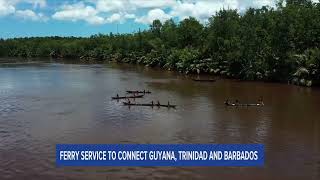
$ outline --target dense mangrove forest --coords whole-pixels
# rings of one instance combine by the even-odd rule
[[[309,0],[286,0],[285,2],[279,1],[276,7],[249,8],[244,12],[231,9],[222,9],[210,18],[204,24],[191,17],[179,22],[171,19],[164,22],[154,20],[149,29],[128,34],[100,34],[89,37],[41,37],[4,39],[0,39],[0,57],[42,57],[65,58],[76,58],[83,62],[97,61],[101,63],[111,61],[140,64],[153,67],[161,67],[165,69],[178,71],[182,73],[204,73],[245,80],[261,80],[266,81],[289,82],[300,85],[312,86],[320,83],[320,4]]]

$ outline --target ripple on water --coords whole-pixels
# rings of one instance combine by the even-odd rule
[[[223,81],[212,84],[195,83],[178,75],[164,75],[166,72],[149,70],[144,72],[132,66],[125,69],[107,67],[103,68],[88,66],[55,64],[42,66],[32,65],[17,69],[12,68],[8,69],[0,68],[0,179],[134,179],[213,179],[270,179],[274,177],[281,179],[290,179],[299,175],[302,179],[310,179],[310,174],[316,174],[312,177],[319,177],[320,168],[319,153],[319,124],[312,125],[320,116],[317,108],[320,101],[320,92],[312,90],[304,93],[297,93],[294,87],[280,86],[276,84],[266,84],[241,82],[241,84],[230,81]],[[55,163],[55,146],[58,143],[183,143],[265,143],[267,158],[265,167],[257,170],[250,168],[245,169],[235,168],[202,168],[132,167],[56,168]],[[152,94],[146,95],[144,99],[137,99],[136,102],[149,102],[159,100],[163,103],[169,101],[179,106],[176,110],[161,108],[134,107],[130,109],[119,102],[109,100],[117,93],[122,94],[131,89],[144,89],[152,91]],[[226,108],[223,104],[225,98],[229,97],[250,100],[261,95],[265,97],[267,106],[262,109],[248,108]],[[297,104],[302,104],[306,106],[302,111]],[[312,155],[315,149],[316,153]]]
[[[17,113],[24,110],[22,105],[16,97],[9,97],[11,96],[6,97],[0,96],[0,117],[3,116],[7,116],[11,115],[15,113]]]

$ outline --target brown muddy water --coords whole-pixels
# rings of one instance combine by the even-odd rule
[[[0,179],[142,179],[282,179],[320,179],[320,89],[312,89],[282,84],[251,82],[240,82],[229,80],[220,80],[215,83],[203,83],[195,82],[180,74],[128,65],[88,65],[45,63],[31,63],[33,64],[5,65],[0,66]],[[260,168],[250,167],[55,167],[55,145],[59,143],[98,143],[102,144],[119,143],[253,143],[265,143],[265,166]],[[128,108],[116,101],[111,101],[110,96],[125,94],[125,90],[146,89],[154,93],[136,102],[149,102],[158,100],[164,103],[170,102],[179,106],[176,110],[163,108],[135,107]],[[223,103],[226,98],[236,98],[243,102],[256,102],[259,96],[263,96],[266,107],[237,108],[225,107]]]

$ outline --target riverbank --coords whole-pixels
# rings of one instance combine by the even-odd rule
[[[244,13],[231,9],[222,9],[208,19],[205,25],[194,17],[190,17],[177,22],[172,19],[166,21],[154,20],[146,30],[139,30],[126,34],[98,34],[87,37],[43,37],[0,39],[0,57],[30,57],[79,58],[85,62],[104,62],[113,61],[125,63],[138,64],[172,70],[187,74],[201,74],[206,73],[229,78],[253,81],[265,81],[291,83],[310,87],[320,84],[320,51],[319,47],[320,41],[319,37],[320,31],[320,4],[309,1],[286,1],[286,5],[279,4],[275,7],[248,8]]]
[[[208,58],[206,59],[200,60],[197,62],[204,62],[201,64],[193,64],[188,68],[183,68],[179,70],[176,68],[171,68],[165,65],[151,63],[146,56],[136,57],[120,57],[116,55],[111,55],[103,59],[100,59],[92,57],[84,57],[84,56],[76,58],[62,58],[64,57],[57,58],[53,57],[49,58],[48,57],[40,58],[42,57],[34,58],[24,58],[22,57],[18,58],[12,57],[4,58],[0,58],[0,66],[13,66],[18,64],[23,65],[30,65],[35,64],[41,62],[52,63],[57,62],[57,63],[80,64],[106,64],[111,63],[140,65],[143,66],[159,69],[178,72],[182,74],[189,75],[191,79],[196,76],[203,75],[208,79],[212,79],[216,78],[223,79],[231,79],[239,81],[254,81],[268,83],[275,83],[290,84],[299,86],[310,87],[319,87],[320,83],[319,81],[314,81],[302,78],[294,77],[290,80],[273,80],[260,78],[251,80],[245,79],[237,78],[231,75],[225,71],[221,71],[220,69],[213,69],[204,64],[205,62],[209,62],[212,60]]]
[[[127,57],[122,57],[118,55],[112,55],[105,59],[100,59],[89,57],[85,57],[83,56],[79,58],[79,61],[83,63],[106,63],[111,62],[132,64],[136,64],[171,71],[176,71],[183,74],[194,75],[205,75],[212,76],[212,78],[217,77],[222,78],[233,79],[241,81],[258,81],[270,83],[270,82],[281,83],[285,83],[294,85],[307,87],[318,86],[320,85],[320,80],[313,80],[305,76],[305,71],[309,71],[303,69],[298,71],[288,79],[285,78],[277,80],[268,78],[268,71],[263,74],[259,72],[256,73],[254,78],[250,78],[248,79],[239,77],[234,74],[232,74],[226,70],[226,67],[216,63],[213,63],[213,59],[209,58],[203,59],[194,59],[192,64],[186,65],[177,62],[176,65],[167,63],[165,64],[160,62],[161,57],[155,57],[153,59],[147,56],[139,56],[131,55]],[[224,63],[228,63],[225,60]]]

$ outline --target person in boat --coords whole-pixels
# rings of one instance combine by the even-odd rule
[[[263,98],[261,95],[258,100],[258,104],[260,105],[264,105]]]
[[[154,106],[154,102],[152,101],[151,100],[151,105]]]
[[[227,99],[224,103],[225,105],[229,105],[230,103],[229,104],[229,99]]]
[[[119,98],[119,95],[117,93],[116,97]]]
[[[144,89],[143,93],[145,94],[146,92]]]
[[[238,99],[235,100],[235,105],[239,105],[240,103]]]
[[[158,100],[157,102],[157,106],[160,106],[160,102]]]
[[[168,107],[170,107],[170,104],[168,100]]]

